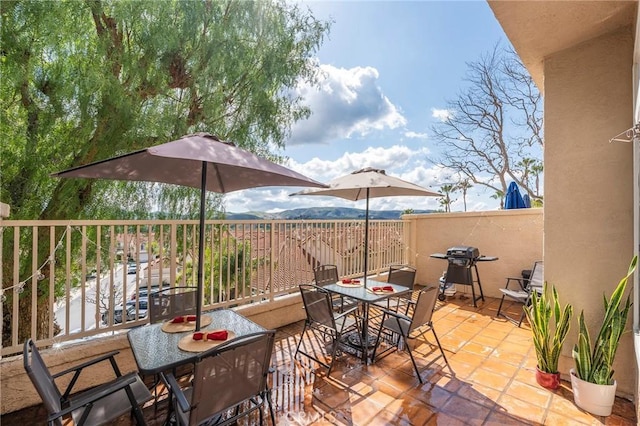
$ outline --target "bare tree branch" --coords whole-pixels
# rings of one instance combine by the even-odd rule
[[[517,55],[512,49],[502,49],[497,45],[492,52],[484,55],[477,61],[469,64],[465,81],[469,84],[457,98],[446,103],[450,114],[447,119],[432,128],[434,138],[442,149],[442,153],[437,163],[453,172],[469,183],[485,187],[501,197],[506,193],[509,181],[513,180],[533,199],[542,200],[539,184],[542,175],[543,125],[542,100],[539,92]]]

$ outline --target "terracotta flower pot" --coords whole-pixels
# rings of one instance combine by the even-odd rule
[[[542,371],[536,366],[536,380],[539,385],[545,388],[552,390],[556,390],[560,385],[560,373],[558,372],[554,373],[550,373]]]

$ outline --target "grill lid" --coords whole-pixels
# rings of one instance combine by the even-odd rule
[[[479,257],[479,252],[478,248],[469,246],[456,246],[448,249],[447,252],[447,256],[452,257],[464,258],[469,259],[475,259]]]

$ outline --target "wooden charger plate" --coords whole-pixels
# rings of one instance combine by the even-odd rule
[[[181,338],[178,344],[179,349],[189,352],[201,352],[212,348],[218,345],[226,342],[236,337],[235,333],[227,329],[228,336],[226,340],[210,340],[206,341],[202,340],[194,340],[191,333]],[[200,330],[204,333],[209,333],[217,331],[223,331],[220,329],[218,330]]]
[[[161,328],[163,332],[172,333],[178,333],[190,331],[195,331],[196,323],[195,321],[186,322],[180,323],[172,323],[170,320],[163,323]],[[211,324],[212,318],[208,316],[202,315],[200,319],[201,321],[201,328],[205,327]]]

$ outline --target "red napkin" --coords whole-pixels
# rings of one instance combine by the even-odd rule
[[[194,315],[189,315],[187,316],[181,316],[175,317],[172,321],[171,319],[171,323],[182,323],[187,322],[196,321],[196,316]]]
[[[393,292],[394,290],[395,289],[391,286],[384,286],[382,287],[372,287],[371,291],[372,290],[374,292]]]
[[[227,340],[228,336],[227,330],[219,330],[221,331],[216,331],[208,333],[199,332],[193,333],[193,339],[198,341],[201,340],[207,341],[210,340],[215,340],[222,341]]]

